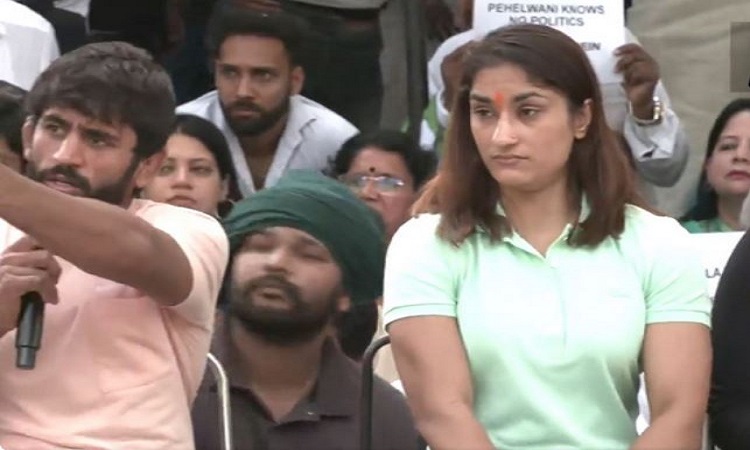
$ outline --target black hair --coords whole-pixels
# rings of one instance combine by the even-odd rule
[[[37,79],[26,97],[26,110],[35,122],[50,108],[56,107],[72,109],[90,118],[112,124],[119,123],[132,127],[138,139],[133,153],[141,159],[150,157],[162,149],[171,131],[175,115],[175,99],[170,78],[164,69],[144,50],[124,42],[100,42],[86,45],[63,55],[54,61]]]
[[[384,151],[395,153],[402,157],[414,181],[414,187],[416,191],[435,174],[437,163],[437,156],[435,152],[422,149],[410,136],[402,132],[393,130],[378,130],[370,132],[357,134],[344,143],[331,162],[328,172],[331,177],[338,177],[348,172],[353,161],[362,150],[368,147],[375,147]]]
[[[718,197],[716,192],[709,184],[705,168],[705,164],[713,154],[716,144],[728,121],[738,113],[745,111],[750,111],[750,98],[740,98],[732,101],[724,107],[715,120],[708,137],[707,145],[703,167],[697,191],[694,205],[688,213],[680,219],[683,221],[694,221],[709,220],[718,216]]]
[[[26,91],[16,86],[5,81],[0,80],[0,139],[4,139],[12,152],[21,156],[23,155],[22,130],[23,124],[26,116],[23,107],[23,101]]]
[[[237,6],[226,5],[215,9],[209,22],[206,34],[206,47],[209,55],[214,59],[219,56],[222,45],[227,38],[238,35],[256,35],[274,38],[282,41],[292,65],[297,66],[301,64],[300,60],[307,27],[301,19],[283,12],[260,12]]]
[[[222,180],[236,180],[235,172],[228,144],[222,132],[211,122],[201,117],[189,114],[177,114],[173,130],[173,134],[181,134],[195,139],[199,141],[208,149],[215,159]]]

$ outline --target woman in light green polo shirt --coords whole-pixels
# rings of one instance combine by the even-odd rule
[[[443,164],[414,208],[422,214],[404,224],[394,236],[387,257],[384,292],[385,316],[398,369],[419,428],[432,450],[531,450],[699,448],[710,377],[709,302],[699,257],[691,247],[688,234],[675,219],[657,216],[640,207],[631,167],[605,122],[598,82],[585,53],[572,39],[548,27],[518,24],[491,33],[468,54],[448,133]],[[638,73],[637,59],[624,58],[624,87],[635,110],[646,110],[650,106],[653,74]],[[639,372],[645,372],[651,410],[651,426],[639,437],[635,429]]]
[[[684,227],[691,233],[738,231],[745,229],[740,222],[740,214],[743,202],[750,190],[750,98],[740,98],[729,103],[718,115],[709,134],[705,159],[694,206],[681,220]]]

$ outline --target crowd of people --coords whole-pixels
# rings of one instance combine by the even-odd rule
[[[602,82],[581,45],[559,29],[529,24],[506,25],[488,33],[472,29],[473,1],[421,0],[428,40],[438,44],[425,64],[427,101],[419,141],[405,129],[385,128],[381,17],[386,0],[166,0],[143,6],[141,28],[127,26],[141,7],[119,3],[1,0],[0,37],[0,65],[5,57],[11,70],[0,70],[0,449],[223,449],[221,404],[231,405],[230,433],[235,449],[359,449],[363,416],[371,419],[373,450],[702,449],[707,436],[720,450],[750,449],[750,308],[747,270],[750,236],[741,237],[723,272],[713,304],[695,234],[743,234],[750,226],[750,96],[737,95],[714,114],[690,208],[670,216],[660,205],[658,189],[677,185],[690,170],[690,131],[667,92],[659,61],[628,26],[615,56],[621,84]],[[32,291],[46,304],[40,345],[33,370],[16,367],[19,315]],[[387,335],[391,344],[375,356],[373,385],[363,383],[363,359],[370,344]],[[16,46],[3,53],[4,20],[23,30],[24,58]],[[228,395],[206,361],[211,355],[227,375]],[[362,389],[371,389],[371,410],[363,411]]]

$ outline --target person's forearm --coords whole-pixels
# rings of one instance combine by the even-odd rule
[[[144,290],[159,300],[164,299],[168,304],[182,296],[186,297],[191,287],[190,277],[183,286],[175,286],[174,280],[178,278],[170,275],[189,266],[185,257],[175,242],[168,236],[122,208],[96,200],[73,197],[53,190],[24,178],[3,167],[0,171],[0,216],[12,225],[36,239],[42,247],[91,274]],[[162,263],[170,260],[180,268],[162,268]],[[161,281],[154,281],[155,276],[166,275]],[[167,286],[159,287],[160,282]]]
[[[654,419],[647,430],[636,440],[630,450],[654,450],[665,449],[698,450],[702,449],[703,425],[703,419],[687,420],[682,413],[676,410],[673,414],[666,413],[659,417]]]
[[[431,450],[451,450],[460,449],[483,450],[496,450],[482,425],[478,422],[469,408],[451,408],[443,413],[438,412],[430,414],[425,414],[423,418],[417,417],[417,427]]]

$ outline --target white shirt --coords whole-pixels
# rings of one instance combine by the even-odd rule
[[[686,166],[689,151],[687,138],[679,119],[670,107],[670,98],[660,80],[655,89],[655,95],[661,99],[664,108],[661,124],[649,126],[641,126],[636,123],[632,115],[628,113],[628,101],[624,90],[620,84],[611,83],[600,85],[607,121],[611,129],[621,132],[629,146],[643,181],[659,186],[666,187],[674,185],[679,179]],[[428,91],[431,96],[437,96],[437,117],[442,126],[446,128],[450,114],[441,101],[444,89],[441,67],[443,60],[459,47],[472,40],[480,40],[485,35],[472,29],[453,36],[444,42],[438,49],[428,63]],[[626,40],[630,43],[639,43],[636,37],[626,28]],[[430,148],[432,143],[424,141],[433,133],[428,133],[420,144]],[[648,191],[650,186],[642,186]],[[644,192],[648,198],[650,192]]]
[[[26,90],[30,89],[36,79],[59,54],[58,46],[53,27],[47,20],[26,6],[11,0],[0,0],[0,79],[9,82]]]
[[[264,187],[271,187],[289,170],[305,169],[310,170],[321,170],[327,167],[331,158],[337,153],[343,143],[358,132],[354,126],[341,116],[319,104],[300,95],[290,97],[290,109],[286,126],[280,140],[272,163],[267,174]],[[255,192],[252,176],[243,150],[237,137],[227,122],[223,113],[217,91],[212,91],[192,101],[179,106],[176,113],[197,115],[214,123],[223,133],[229,146],[241,193],[245,198]]]

